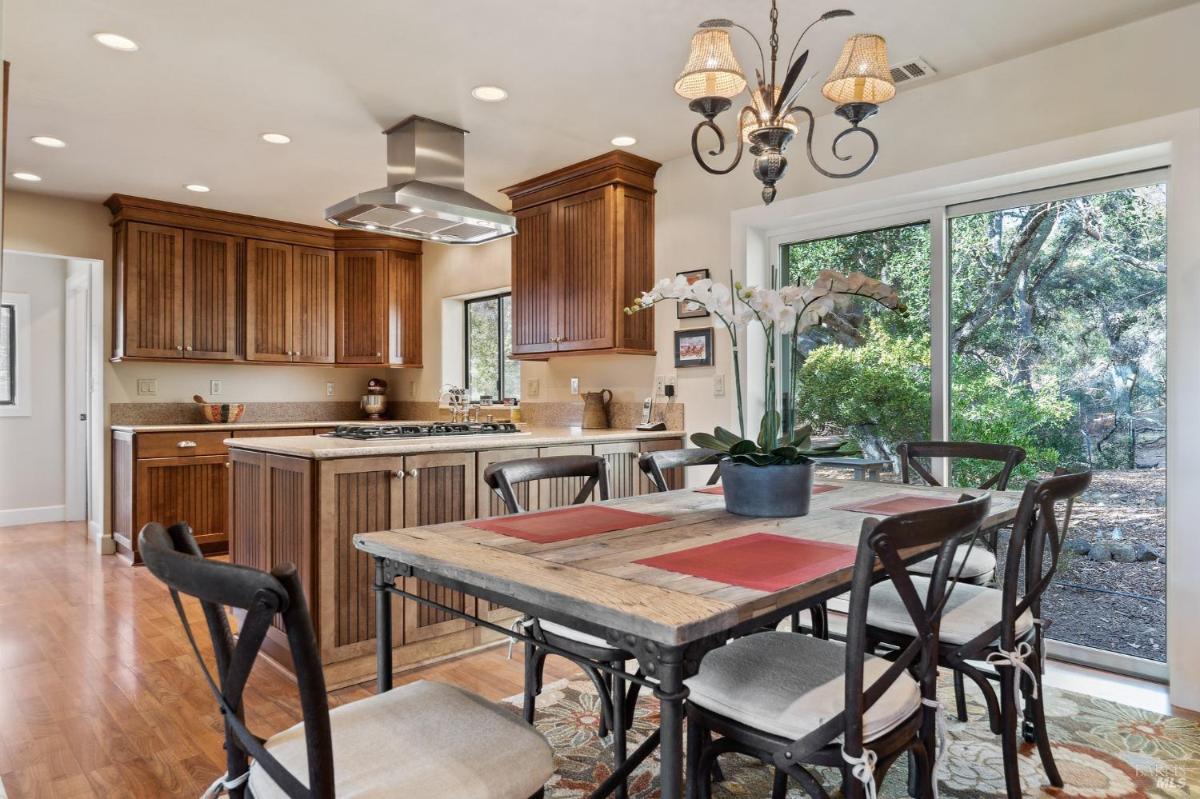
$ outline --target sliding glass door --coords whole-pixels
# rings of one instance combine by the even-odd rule
[[[1159,661],[1165,660],[1166,430],[1166,184],[1153,177],[1149,182],[1121,180],[995,200],[950,211],[951,322],[951,428],[953,439],[1017,444],[1028,452],[1013,487],[1062,467],[1086,466],[1094,471],[1093,487],[1074,508],[1068,533],[1067,555],[1043,605],[1053,640]],[[955,465],[954,482],[966,486],[977,480],[979,465]]]

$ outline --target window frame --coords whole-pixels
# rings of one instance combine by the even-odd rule
[[[0,296],[0,305],[12,306],[12,321],[13,343],[10,349],[10,358],[12,367],[13,393],[13,401],[0,403],[0,416],[20,417],[31,416],[30,393],[32,378],[30,370],[31,360],[32,317],[30,311],[30,295],[25,293],[5,292]]]
[[[505,381],[505,362],[510,359],[505,357],[504,341],[506,328],[511,327],[511,317],[506,325],[504,310],[507,305],[511,316],[511,291],[503,291],[463,300],[463,378],[464,386],[469,396],[472,389],[471,382],[471,361],[470,332],[471,306],[495,302],[497,311],[497,384],[498,396],[492,398],[498,404],[507,396]]]

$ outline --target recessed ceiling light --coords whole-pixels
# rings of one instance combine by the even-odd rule
[[[25,172],[12,172],[12,177],[19,180],[30,182],[39,182],[43,179],[36,174]]]
[[[419,214],[423,213],[423,209],[418,207],[410,207],[408,212],[415,214]]]
[[[190,191],[200,193],[206,193],[210,191],[210,187],[200,184],[187,184],[183,187]]]
[[[376,230],[377,228],[378,227],[374,224],[368,223],[363,226],[367,230]]]
[[[611,141],[612,145],[620,147],[627,147],[636,144],[637,140],[635,137],[624,135],[614,137]]]
[[[508,98],[508,92],[497,86],[482,85],[472,89],[471,94],[475,99],[486,102],[499,102]]]
[[[109,32],[100,32],[93,35],[93,39],[100,44],[115,50],[126,52],[132,52],[139,50],[139,45],[133,40],[121,35]]]
[[[66,143],[62,140],[55,137],[38,135],[31,138],[32,142],[39,145],[50,148],[62,148],[66,147]]]
[[[291,141],[290,137],[284,134],[271,132],[260,134],[263,141],[274,144],[286,144]]]

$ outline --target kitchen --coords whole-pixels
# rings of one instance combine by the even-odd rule
[[[636,302],[660,283],[771,285],[781,279],[775,253],[848,233],[931,219],[932,264],[950,250],[953,213],[927,209],[1169,167],[1171,184],[1187,186],[1195,167],[1184,158],[1199,97],[1189,85],[1143,95],[1126,76],[1091,94],[1024,127],[1021,93],[1047,71],[1075,77],[1094,67],[1105,49],[1149,53],[1196,21],[1196,5],[1164,1],[1139,11],[1071,4],[1035,35],[1030,8],[1017,9],[987,52],[935,41],[902,15],[854,6],[854,21],[831,11],[808,36],[813,86],[796,81],[819,115],[805,162],[802,112],[783,176],[745,165],[718,176],[743,145],[740,134],[716,157],[704,122],[732,117],[691,113],[672,89],[694,33],[702,12],[673,5],[505,16],[479,6],[457,27],[446,10],[372,7],[331,20],[319,9],[140,10],[7,1],[3,42],[9,73],[3,291],[33,296],[34,346],[89,309],[61,352],[14,355],[15,385],[33,390],[23,416],[0,417],[4,463],[0,534],[17,557],[4,578],[17,585],[27,567],[45,586],[57,561],[111,591],[136,657],[178,657],[176,681],[195,682],[197,717],[214,713],[163,588],[146,567],[138,536],[147,524],[185,522],[208,559],[269,570],[291,561],[312,612],[318,659],[334,703],[373,696],[383,659],[380,601],[391,608],[387,660],[400,683],[432,675],[502,701],[529,691],[521,623],[556,611],[461,575],[442,583],[428,562],[400,573],[390,600],[378,582],[379,531],[436,528],[492,546],[475,523],[510,512],[495,476],[514,461],[598,456],[612,507],[661,516],[685,512],[660,497],[649,456],[695,447],[691,436],[758,420],[762,407],[792,407],[790,373],[774,400],[759,368],[774,336],[725,329],[718,305],[661,290],[650,308]],[[1192,639],[1166,611],[1149,633],[1163,654],[1117,661],[1069,647],[1050,650],[1057,685],[1141,667],[1133,692],[1172,719],[1197,706]],[[837,118],[822,88],[856,26],[887,35],[892,55],[939,66],[865,117]],[[71,736],[32,730],[0,712],[0,783],[10,796],[37,795],[61,778],[88,796],[121,788],[119,757],[72,755],[68,765],[10,754]],[[836,423],[799,448],[818,464],[811,518],[900,479],[896,451],[838,450],[851,427]],[[951,434],[949,344],[940,337],[952,290],[936,279],[919,285],[931,295],[925,365],[933,374],[924,439]],[[197,794],[224,766],[218,729],[203,729],[203,776],[168,777],[138,757],[138,793]],[[265,631],[253,695],[272,697],[296,690],[288,632],[281,622]],[[732,498],[701,494],[714,469],[666,460],[665,486],[705,520]],[[516,492],[533,516],[573,505],[582,477],[546,477]],[[27,669],[48,655],[15,628],[8,667],[43,697],[15,696],[13,708],[57,692]],[[1192,557],[1174,521],[1191,500],[1174,494],[1161,526],[1177,567]],[[707,14],[747,18],[756,34],[773,22],[765,2],[741,11],[706,2]],[[60,260],[62,276],[51,290],[24,281],[32,259]],[[611,771],[611,706],[587,747]],[[640,796],[660,779],[652,757],[619,790]],[[582,672],[552,656],[545,681],[566,680],[576,702]],[[987,30],[983,15],[938,7],[964,30]],[[1185,608],[1190,589],[1166,578],[1160,602]],[[1168,434],[1185,453],[1194,422],[1172,416]],[[1170,341],[1187,341],[1192,317],[1172,310]],[[986,93],[997,108],[972,114],[945,113]],[[776,16],[793,39],[805,14],[784,6]],[[1191,232],[1171,228],[1172,260],[1192,246]],[[903,292],[895,302],[925,325],[924,308]],[[1182,219],[1190,200],[1173,190],[1164,202]],[[336,37],[379,57],[327,50]],[[557,713],[553,689],[544,688],[537,713]],[[1192,380],[1181,366],[1168,390],[1186,393]],[[842,128],[858,133],[830,155],[830,139]],[[136,675],[134,662],[109,653],[102,661]],[[65,283],[86,287],[69,313]],[[611,47],[589,47],[590,31],[607,33]],[[566,796],[561,767],[546,796]],[[79,628],[106,653],[113,639]],[[302,718],[278,714],[271,734]],[[826,177],[869,164],[860,178]],[[655,687],[644,685],[640,702],[655,704]],[[1013,512],[995,492],[993,513]],[[821,267],[851,273],[850,260]],[[550,113],[568,97],[572,113]],[[612,689],[613,673],[591,675]],[[50,373],[83,377],[48,383]]]

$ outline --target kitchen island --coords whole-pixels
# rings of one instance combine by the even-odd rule
[[[683,431],[583,430],[576,428],[527,428],[518,433],[360,441],[313,435],[226,439],[232,472],[229,491],[230,560],[266,570],[281,562],[295,563],[310,605],[328,686],[333,689],[375,676],[375,602],[372,590],[372,560],[353,546],[353,536],[359,533],[451,522],[504,514],[503,504],[484,484],[481,473],[492,463],[523,458],[594,454],[607,459],[611,497],[625,497],[651,492],[651,486],[637,468],[637,457],[644,452],[683,447]],[[493,643],[499,637],[446,612],[417,602],[393,597],[393,664],[406,668]],[[405,589],[459,611],[472,611],[495,622],[512,618],[516,613],[473,597],[409,577]],[[568,505],[582,481],[560,478],[522,487],[521,502],[532,510]],[[291,668],[281,624],[270,630],[263,650],[285,668]]]

